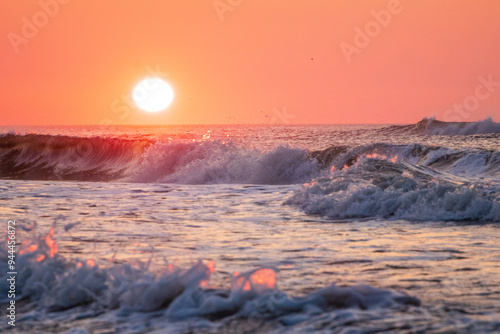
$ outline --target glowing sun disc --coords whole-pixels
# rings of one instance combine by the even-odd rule
[[[148,112],[158,112],[166,109],[170,105],[173,100],[174,95],[173,90],[169,84],[160,78],[151,77],[143,80],[136,85],[132,93],[132,97],[138,108]]]

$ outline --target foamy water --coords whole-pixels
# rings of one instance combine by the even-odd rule
[[[5,129],[0,141],[0,198],[3,216],[18,223],[17,321],[13,333],[147,333],[348,332],[447,332],[477,333],[500,331],[500,214],[498,188],[500,180],[500,139],[494,124],[449,124],[450,127],[493,130],[458,136],[444,135],[447,126],[428,120],[412,126],[379,126],[227,127]],[[2,243],[0,303],[7,306],[7,250]],[[9,329],[5,321],[0,328]]]

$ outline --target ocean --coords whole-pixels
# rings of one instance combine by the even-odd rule
[[[489,119],[474,123],[444,123],[429,118],[410,125],[265,125],[0,127],[0,198],[4,241],[0,247],[0,330],[11,333],[471,333],[500,333],[500,125]],[[9,243],[15,233],[15,248]]]

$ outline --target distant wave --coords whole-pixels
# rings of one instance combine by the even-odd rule
[[[500,123],[496,123],[490,117],[482,121],[474,122],[447,122],[439,121],[433,118],[425,118],[414,125],[392,126],[381,129],[380,131],[389,134],[395,133],[402,134],[406,133],[411,134],[436,135],[446,135],[450,136],[455,135],[466,135],[489,134],[500,134]]]
[[[500,133],[500,123],[496,123],[490,118],[485,119],[485,120],[477,122],[446,122],[438,121],[434,119],[425,119],[418,123],[417,122],[417,127],[422,128],[425,134],[432,135],[470,135],[479,134]]]

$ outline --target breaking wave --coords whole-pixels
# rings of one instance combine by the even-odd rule
[[[118,179],[129,173],[132,168],[137,165],[144,150],[152,142],[145,140],[132,140],[113,138],[103,138],[95,137],[89,138],[30,134],[24,135],[7,134],[0,137],[0,177],[6,179],[45,180],[109,181]]]
[[[452,149],[444,147],[423,145],[419,144],[401,145],[378,143],[351,148],[346,146],[334,146],[324,150],[310,152],[311,156],[318,160],[323,169],[332,169],[339,170],[351,166],[364,157],[384,157],[392,159],[395,162],[401,162],[418,167],[427,167],[428,171],[435,170],[441,177],[443,172],[457,177],[474,178],[482,177],[487,178],[498,178],[500,175],[500,151],[473,149]]]
[[[6,179],[149,182],[184,184],[307,184],[295,193],[287,203],[299,207],[309,214],[318,214],[336,219],[355,218],[375,218],[429,221],[458,220],[500,221],[500,200],[498,196],[500,169],[500,151],[468,148],[458,149],[418,144],[400,145],[380,143],[352,147],[344,146],[333,146],[323,150],[312,151],[280,145],[266,151],[221,140],[146,140],[111,138],[85,138],[61,136],[8,134],[0,137],[0,177]],[[427,121],[416,127],[428,128],[435,121]]]
[[[200,261],[187,270],[171,265],[166,266],[162,272],[155,273],[148,271],[148,265],[143,263],[139,267],[126,264],[115,264],[99,265],[93,260],[67,260],[57,252],[57,245],[52,231],[45,236],[39,236],[29,240],[25,237],[16,261],[17,269],[15,299],[18,309],[22,308],[23,312],[17,314],[16,329],[26,330],[35,323],[39,331],[50,332],[56,328],[59,333],[66,327],[73,327],[86,318],[99,323],[112,322],[115,330],[121,333],[134,333],[158,330],[163,332],[167,326],[184,321],[188,321],[191,329],[223,329],[230,333],[249,332],[262,327],[267,323],[288,328],[328,312],[351,322],[357,312],[378,317],[388,311],[405,310],[412,306],[419,307],[419,299],[400,292],[385,290],[365,285],[341,287],[333,284],[300,297],[290,296],[278,289],[276,271],[271,268],[260,268],[234,274],[229,288],[209,287],[210,277],[215,270],[214,262],[204,263]],[[1,245],[0,260],[0,304],[3,309],[9,305],[8,292],[11,284],[8,280],[8,253],[5,240]],[[132,320],[123,322],[124,317]]]
[[[250,147],[239,147],[232,143],[218,140],[208,141],[166,140],[168,141],[132,140],[113,138],[85,138],[61,136],[33,135],[18,136],[10,134],[0,138],[0,177],[6,179],[46,180],[107,181],[145,182],[162,182],[188,184],[246,183],[259,184],[290,184],[304,182],[319,174],[319,165],[315,159],[310,158],[305,150],[295,149],[288,146],[279,146],[269,152],[262,152]]]
[[[473,182],[431,169],[427,167],[411,165],[406,162],[398,162],[393,158],[371,156],[362,158],[350,166],[345,165],[343,169],[333,171],[331,176],[319,178],[304,186],[288,200],[287,204],[298,206],[308,214],[317,214],[336,219],[364,218],[401,219],[416,221],[487,221],[500,222],[500,197],[498,193],[498,182],[486,181]]]
[[[468,135],[481,134],[500,133],[500,123],[496,123],[490,118],[484,119],[486,120],[475,122],[444,122],[438,121],[434,119],[425,119],[417,124],[417,127],[422,128],[425,134],[430,135]]]
[[[449,136],[460,135],[498,134],[500,133],[500,123],[493,122],[492,118],[488,118],[482,121],[474,122],[447,122],[439,121],[433,118],[425,118],[416,124],[400,126],[392,126],[379,130],[388,134],[395,133],[403,134],[406,133],[410,134],[433,135],[445,135]]]
[[[158,182],[184,184],[220,184],[224,183],[253,184],[294,184],[307,182],[317,177],[324,176],[331,168],[342,169],[344,165],[350,166],[362,157],[375,154],[396,157],[398,162],[403,162],[416,166],[424,166],[440,172],[444,172],[461,177],[476,177],[497,178],[500,174],[500,151],[473,149],[452,149],[444,147],[416,144],[406,145],[384,144],[373,144],[354,147],[342,146],[333,146],[323,150],[312,151],[280,145],[266,151],[261,151],[254,148],[238,145],[230,141],[213,140],[168,140],[164,141],[93,137],[88,138],[42,135],[19,135],[9,134],[0,136],[0,178],[7,179],[36,180],[114,181],[135,182]]]
[[[158,142],[147,149],[142,157],[142,162],[130,179],[136,182],[159,182],[189,184],[211,184],[232,183],[255,184],[291,184],[304,182],[320,174],[320,166],[317,160],[309,156],[307,151],[286,146],[279,146],[268,152],[263,152],[255,149],[239,147],[230,142],[211,141],[186,143],[182,142]]]

